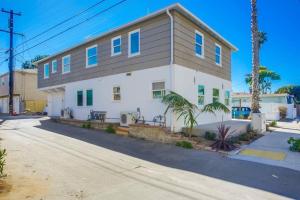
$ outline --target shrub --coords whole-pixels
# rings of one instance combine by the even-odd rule
[[[280,117],[281,119],[285,119],[287,114],[287,108],[285,106],[281,106],[277,109],[279,109]]]
[[[244,133],[240,135],[239,138],[240,141],[250,141],[251,139],[251,134],[249,133]]]
[[[207,132],[209,131],[205,132],[205,137],[204,135],[205,139],[214,141],[215,139],[216,141],[216,134],[211,132]]]
[[[236,148],[230,141],[228,138],[229,138],[230,134],[232,134],[234,131],[229,132],[229,131],[231,127],[229,126],[226,127],[225,124],[220,124],[222,125],[218,126],[218,139],[215,143],[211,145],[212,149],[216,149],[217,151],[221,149],[222,150],[226,151],[230,151]]]
[[[116,133],[116,131],[113,126],[112,124],[109,124],[105,130],[106,132],[111,133]]]
[[[291,136],[287,142],[289,142],[287,143],[291,145],[289,149],[292,151],[300,152],[300,139],[295,139],[292,137]]]
[[[193,149],[193,146],[190,142],[186,141],[179,141],[176,143],[176,147],[177,146],[188,149]]]
[[[276,127],[277,125],[277,121],[273,121],[268,125],[271,127]]]
[[[86,128],[86,124],[85,123],[81,125],[82,128]]]
[[[91,127],[91,122],[89,120],[86,124],[86,128],[90,129]]]
[[[0,149],[0,177],[6,176],[4,174],[4,167],[6,163],[5,156],[6,158],[7,152],[6,154],[6,149]]]

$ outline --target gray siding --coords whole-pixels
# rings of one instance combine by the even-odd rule
[[[127,72],[166,65],[170,63],[170,20],[166,13],[148,20],[116,32],[110,35],[98,39],[98,40],[87,43],[63,53],[51,59],[39,63],[38,68],[38,87],[40,88],[62,84],[66,83],[94,78],[109,75]],[[128,32],[140,28],[140,50],[141,54],[139,56],[128,58]],[[86,48],[96,44],[98,45],[98,65],[91,68],[86,68]],[[111,38],[119,35],[122,35],[122,55],[111,57]],[[71,54],[71,72],[66,74],[62,74],[62,57]],[[50,66],[50,75],[49,79],[43,79],[43,65],[48,62]],[[51,72],[51,61],[56,59],[58,63],[58,70],[55,74]]]
[[[192,22],[178,12],[174,12],[174,60],[175,64],[181,65],[207,73],[227,80],[231,80],[231,49],[227,46],[214,38],[203,29]],[[194,46],[194,40],[195,30],[197,30],[204,35],[204,59],[200,58],[195,55]],[[215,64],[215,43],[219,44],[222,48],[222,67]]]

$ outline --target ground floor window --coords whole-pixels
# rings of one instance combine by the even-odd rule
[[[219,89],[213,88],[213,103],[218,102],[219,102]]]
[[[83,106],[83,91],[77,91],[77,106]]]
[[[86,105],[88,106],[92,106],[93,104],[93,90],[89,89],[91,90],[87,90],[86,93]]]
[[[228,106],[229,106],[230,102],[230,91],[225,91],[225,105]]]
[[[154,99],[162,98],[165,94],[165,82],[161,81],[159,82],[153,82],[152,85],[152,95]]]
[[[202,85],[198,85],[198,105],[204,105],[205,90],[204,86]]]
[[[120,86],[117,86],[113,87],[113,100],[116,101],[120,101],[121,99],[121,95]]]

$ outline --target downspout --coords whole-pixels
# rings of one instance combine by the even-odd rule
[[[167,9],[166,12],[167,14],[170,18],[170,26],[171,31],[170,32],[171,36],[170,43],[171,41],[170,50],[171,50],[170,55],[169,73],[170,77],[169,76],[170,80],[169,89],[170,91],[174,91],[174,82],[173,78],[174,74],[174,66],[173,68],[174,60],[174,20],[172,14],[171,14],[169,9]],[[171,131],[173,131],[175,130],[174,121],[174,115],[171,111],[170,113],[170,123]]]

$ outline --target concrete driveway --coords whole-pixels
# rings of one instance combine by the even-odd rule
[[[272,132],[265,135],[249,145],[245,146],[236,154],[230,157],[237,159],[246,160],[275,166],[279,166],[296,170],[300,171],[300,152],[292,152],[288,149],[290,145],[286,141],[291,137],[300,138],[300,126],[297,122],[291,121],[293,122],[278,122],[278,126],[282,128],[277,128]]]
[[[170,199],[279,199],[300,199],[300,192],[299,187],[300,173],[294,170],[224,157],[217,153],[184,149],[171,145],[164,145],[105,133],[100,131],[90,130],[54,123],[44,118],[36,119],[30,118],[25,120],[18,116],[18,119],[7,118],[0,127],[1,146],[7,148],[8,152],[7,163],[8,183],[12,185],[12,191],[6,196],[0,195],[0,199],[57,199],[61,200],[92,199]]]

